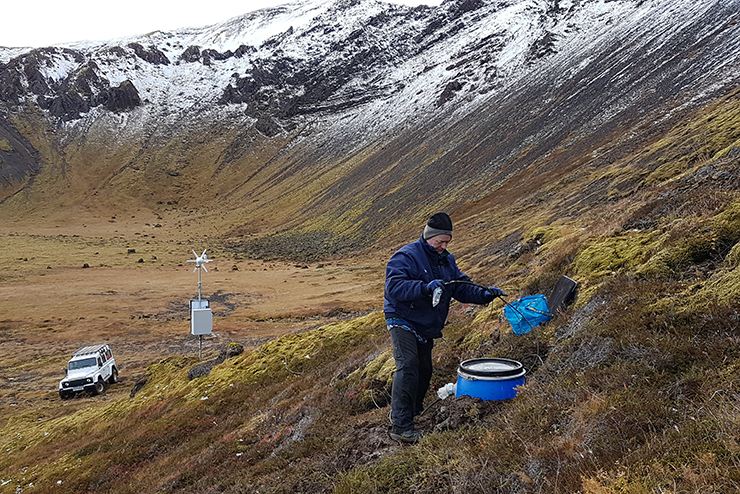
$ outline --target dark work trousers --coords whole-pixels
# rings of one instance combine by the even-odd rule
[[[392,405],[392,419],[394,432],[398,434],[414,429],[413,417],[422,412],[424,397],[429,387],[432,371],[432,356],[433,340],[430,339],[427,343],[421,343],[413,333],[398,326],[392,326],[390,330],[396,369],[393,378],[391,407]]]

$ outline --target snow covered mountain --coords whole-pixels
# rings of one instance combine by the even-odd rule
[[[277,224],[286,226],[322,216],[349,234],[378,230],[402,211],[412,210],[420,197],[455,207],[487,197],[505,181],[529,169],[568,171],[615,161],[625,149],[650,139],[691,111],[732,91],[740,80],[740,1],[720,0],[448,0],[436,8],[399,6],[372,0],[307,0],[276,8],[260,10],[204,28],[164,32],[94,44],[85,43],[31,50],[0,49],[0,140],[8,143],[0,151],[4,205],[32,201],[44,173],[67,180],[81,202],[101,200],[103,190],[139,204],[155,198],[186,207],[201,206],[217,195],[230,210],[258,217],[277,213]]]

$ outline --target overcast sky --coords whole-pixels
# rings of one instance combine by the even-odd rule
[[[134,0],[115,2],[102,2],[98,0],[5,0],[1,9],[2,23],[0,30],[0,46],[11,47],[40,47],[69,42],[87,40],[106,40],[126,36],[143,34],[157,30],[171,30],[184,27],[199,27],[208,25],[263,8],[292,2],[288,0]],[[393,3],[438,5],[442,0],[386,0]]]

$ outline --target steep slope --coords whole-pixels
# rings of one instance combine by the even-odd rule
[[[654,139],[688,112],[737,86],[737,13],[732,2],[550,2],[527,0],[506,4],[469,0],[447,2],[435,9],[398,7],[376,2],[307,2],[260,11],[204,29],[152,34],[143,39],[116,40],[104,45],[40,49],[12,57],[0,69],[4,89],[2,97],[8,118],[42,154],[41,164],[26,169],[50,175],[2,207],[22,211],[27,201],[38,202],[43,184],[55,184],[43,201],[72,195],[85,206],[112,200],[120,207],[154,207],[157,202],[175,204],[182,209],[212,205],[227,212],[220,231],[236,223],[255,234],[299,224],[332,233],[340,241],[391,228],[400,210],[414,213],[402,221],[420,221],[429,211],[485,199],[509,180],[525,177],[531,191],[542,186],[531,173],[562,177],[585,166],[598,169],[619,159],[620,150]],[[248,218],[270,218],[266,225],[244,224]]]

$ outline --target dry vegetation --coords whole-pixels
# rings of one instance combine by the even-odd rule
[[[740,296],[740,127],[738,95],[732,95],[607,168],[562,178],[561,187],[543,186],[536,192],[506,204],[506,193],[460,209],[455,244],[463,268],[478,281],[496,283],[515,296],[548,292],[563,273],[580,282],[579,298],[569,311],[526,336],[515,336],[500,318],[500,304],[485,308],[455,305],[445,335],[435,348],[434,389],[454,380],[460,360],[493,355],[522,361],[529,379],[514,401],[492,402],[468,399],[436,401],[432,392],[418,425],[429,434],[417,446],[403,447],[388,439],[388,405],[393,363],[381,312],[383,262],[394,246],[311,264],[250,259],[231,237],[216,236],[195,242],[172,230],[145,230],[144,219],[69,221],[56,231],[51,222],[7,223],[0,232],[3,314],[0,324],[1,410],[0,492],[274,492],[536,492],[633,493],[734,492],[740,490],[740,347],[738,300]],[[121,363],[124,380],[102,395],[61,402],[54,390],[66,357],[76,346],[101,340],[110,342]],[[218,261],[204,278],[205,295],[214,301],[216,336],[205,343],[208,359],[232,341],[242,344],[246,351],[214,367],[209,375],[188,381],[188,370],[197,364],[197,340],[187,334],[187,300],[193,297],[197,278],[185,263],[192,249],[209,248]]]

